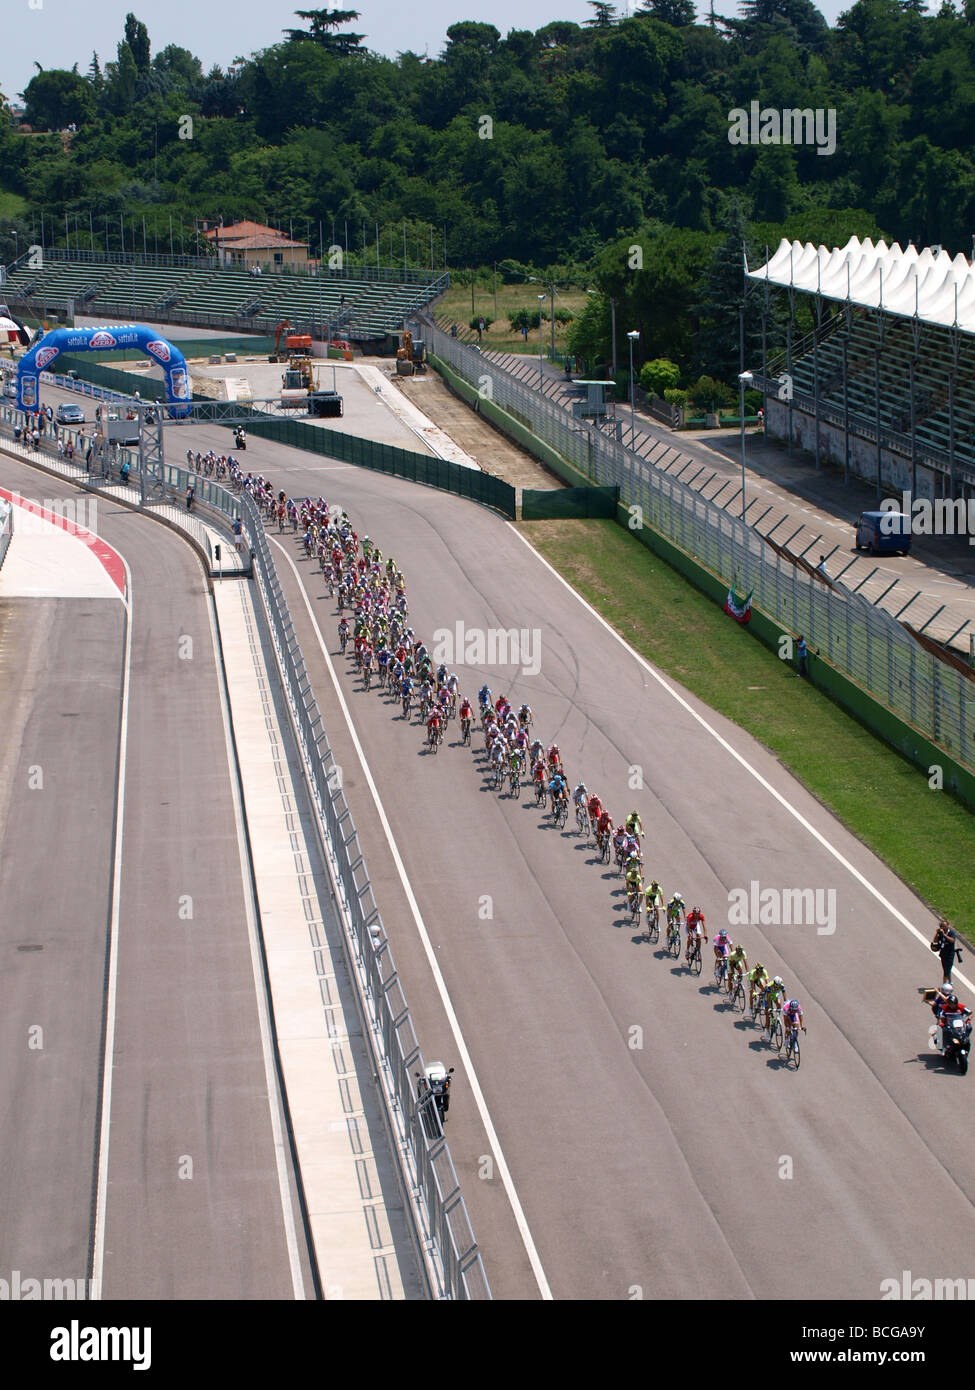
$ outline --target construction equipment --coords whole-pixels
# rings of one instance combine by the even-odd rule
[[[283,320],[278,324],[275,335],[274,352],[269,357],[269,362],[290,361],[296,357],[308,357],[311,352],[312,340],[310,335],[295,335],[289,334],[285,338],[285,350],[283,355],[279,351],[282,334],[291,329],[292,325],[289,320]]]
[[[287,407],[303,408],[308,405],[309,396],[317,390],[317,379],[312,367],[312,360],[310,356],[290,356],[288,368],[282,376],[281,405]]]
[[[409,330],[405,330],[402,335],[402,345],[397,351],[396,371],[398,375],[407,376],[425,373],[426,369],[426,357],[425,344],[420,339],[414,340],[412,334]]]

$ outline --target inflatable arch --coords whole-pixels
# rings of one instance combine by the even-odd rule
[[[17,375],[17,403],[21,410],[35,410],[39,400],[40,372],[51,369],[51,365],[60,354],[107,350],[137,350],[164,368],[168,412],[174,419],[188,415],[191,409],[190,381],[185,358],[175,346],[143,324],[80,328],[61,328],[45,333],[19,361]]]

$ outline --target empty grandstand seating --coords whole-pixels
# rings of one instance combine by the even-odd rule
[[[849,332],[841,315],[820,342],[816,356],[810,348],[792,362],[794,390],[815,395],[818,356],[819,399],[841,410],[844,404],[843,347],[847,343],[848,411],[872,422],[877,418],[876,385],[877,351],[879,347],[879,413],[881,425],[904,437],[908,450],[911,430],[910,387],[912,361],[915,399],[914,430],[919,444],[947,455],[949,451],[948,376],[952,361],[951,331],[936,325],[921,323],[915,345],[915,327],[909,318],[885,316],[882,342],[878,334],[878,314],[861,310],[853,315]],[[960,332],[953,404],[954,455],[960,460],[975,465],[975,337]],[[782,358],[776,360],[775,370],[785,370]]]
[[[42,269],[16,269],[9,274],[3,289],[8,298],[27,304],[59,306],[73,300],[77,309],[96,316],[104,308],[107,317],[115,311],[164,319],[195,321],[198,315],[217,325],[223,319],[229,327],[241,327],[243,318],[257,332],[271,330],[284,318],[296,325],[329,325],[335,335],[358,340],[378,339],[398,329],[405,318],[428,302],[431,290],[423,283],[403,283],[392,280],[363,280],[327,274],[322,277],[275,274],[255,276],[244,270],[166,265],[162,256],[153,265],[48,259]]]

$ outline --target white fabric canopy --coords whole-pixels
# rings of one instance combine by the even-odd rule
[[[748,272],[749,277],[809,293],[821,293],[824,297],[918,319],[944,327],[956,326],[963,331],[975,334],[975,267],[960,253],[953,258],[941,249],[907,247],[851,238],[845,247],[832,249],[783,239],[765,266]]]

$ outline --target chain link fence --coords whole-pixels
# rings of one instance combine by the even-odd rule
[[[618,487],[632,527],[649,526],[731,586],[752,594],[753,604],[791,633],[804,635],[808,644],[853,682],[968,769],[975,769],[975,686],[967,674],[926,651],[893,617],[840,585],[824,585],[773,548],[751,527],[652,465],[654,457],[673,453],[673,446],[661,442],[645,459],[512,377],[509,372],[430,323],[423,324],[429,351],[447,363],[459,376],[546,443],[595,484]]]

